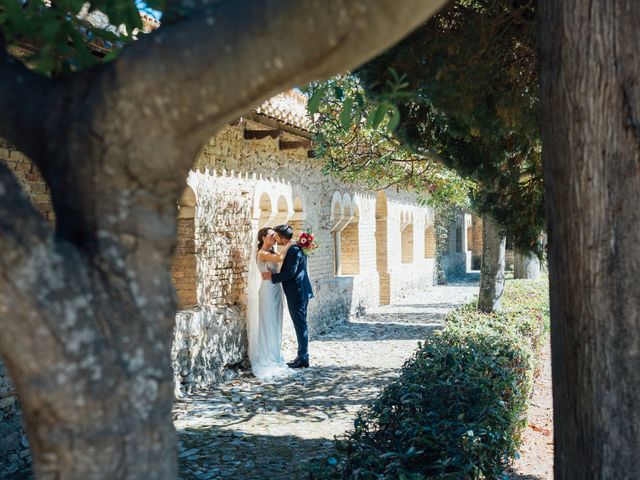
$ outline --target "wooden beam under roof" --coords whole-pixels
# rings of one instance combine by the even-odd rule
[[[259,129],[255,130],[245,129],[244,132],[244,140],[252,140],[263,139],[269,137],[275,139],[277,139],[281,137],[283,133],[282,130],[276,129],[269,129],[265,130]]]
[[[286,150],[302,148],[308,149],[311,148],[312,144],[311,140],[306,139],[298,140],[282,140],[282,138],[279,142],[279,150]]]

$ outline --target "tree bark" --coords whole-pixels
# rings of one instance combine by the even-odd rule
[[[528,252],[522,252],[516,251],[514,257],[514,279],[525,279],[534,280],[540,277],[541,270],[540,261],[536,255]]]
[[[481,311],[488,312],[492,312],[500,309],[505,281],[505,257],[506,237],[499,227],[495,220],[488,216],[483,217],[483,253],[482,258],[478,307]]]
[[[640,109],[640,35],[637,27],[640,16],[640,3],[635,0],[615,0],[596,2],[542,0],[540,21],[542,100],[542,128],[549,241],[549,261],[551,298],[555,455],[555,479],[637,479],[637,463],[640,452],[640,290]]]
[[[394,43],[436,11],[444,0],[396,0],[266,1],[229,0],[215,2],[202,13],[164,28],[127,47],[116,62],[56,81],[37,76],[0,50],[0,135],[32,157],[50,188],[56,215],[55,232],[39,217],[7,168],[0,163],[0,354],[19,392],[37,478],[82,479],[176,479],[176,439],[171,417],[173,390],[170,355],[176,303],[169,267],[175,241],[177,204],[189,168],[202,144],[223,125],[256,106],[267,97],[295,85],[352,68]]]

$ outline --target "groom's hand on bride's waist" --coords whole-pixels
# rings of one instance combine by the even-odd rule
[[[270,272],[263,272],[261,273],[263,280],[271,280],[272,276],[272,273]]]

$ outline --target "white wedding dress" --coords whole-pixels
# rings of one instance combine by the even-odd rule
[[[255,338],[253,342],[253,350],[250,355],[252,370],[255,376],[263,380],[272,380],[293,374],[293,370],[286,365],[282,353],[283,300],[283,292],[280,284],[275,284],[270,280],[265,280],[260,283],[258,291],[257,328],[255,328]],[[279,269],[276,263],[266,262],[256,259],[258,272],[270,271],[275,274]]]

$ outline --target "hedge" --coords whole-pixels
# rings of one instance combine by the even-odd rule
[[[484,314],[476,310],[475,301],[446,315],[444,328],[424,342],[402,368],[399,377],[385,388],[379,397],[360,412],[354,423],[354,430],[336,441],[335,453],[331,456],[315,459],[307,467],[311,479],[490,479],[502,477],[509,462],[515,455],[526,420],[527,403],[531,393],[538,354],[548,331],[549,315],[547,279],[536,281],[508,281],[501,313]]]

